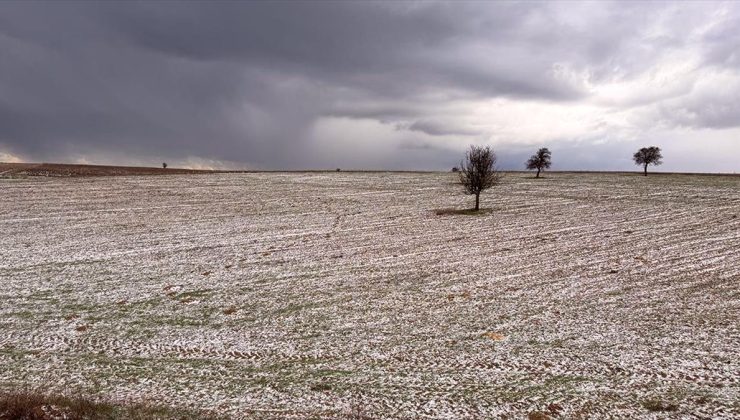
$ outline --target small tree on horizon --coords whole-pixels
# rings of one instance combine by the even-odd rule
[[[166,169],[168,166],[169,165],[165,162],[163,162],[162,165],[163,169]]]
[[[662,156],[660,148],[655,146],[648,147],[644,147],[639,150],[633,155],[633,159],[637,165],[644,165],[644,176],[648,176],[647,167],[652,164],[656,166],[662,164]]]
[[[475,195],[475,211],[479,211],[480,193],[484,190],[489,189],[500,181],[501,174],[495,166],[496,160],[496,156],[493,150],[488,146],[482,147],[471,145],[465,156],[465,160],[460,163],[459,170],[459,176],[460,182],[463,186],[466,194]]]
[[[551,164],[551,153],[548,148],[540,148],[536,154],[532,155],[526,163],[526,168],[529,170],[537,170],[536,178],[539,178],[540,174],[542,170],[550,168]]]

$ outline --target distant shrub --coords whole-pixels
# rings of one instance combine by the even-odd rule
[[[336,168],[336,172],[340,172],[342,170],[340,168]]]
[[[165,162],[163,162],[162,165],[163,169],[166,169],[168,166],[169,165]]]

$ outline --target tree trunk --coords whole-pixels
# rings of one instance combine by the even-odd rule
[[[536,173],[536,178],[539,178],[540,173],[541,169],[538,168],[537,175]]]
[[[476,196],[475,207],[475,211],[478,211],[479,209],[479,197],[480,193],[477,193]]]
[[[648,165],[646,163],[644,166],[644,176],[647,176],[647,169]]]

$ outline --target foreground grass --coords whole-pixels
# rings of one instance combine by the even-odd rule
[[[16,391],[14,392],[0,392],[0,420],[44,420],[59,419],[74,420],[93,419],[97,420],[116,419],[207,419],[214,418],[200,413],[164,407],[142,404],[124,404],[96,401],[81,397],[70,397],[59,395],[54,395],[33,391]]]

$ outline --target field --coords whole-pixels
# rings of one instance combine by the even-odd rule
[[[482,196],[482,206],[492,210],[478,215],[447,215],[437,209],[469,207],[472,203],[449,173],[267,173],[98,178],[25,178],[0,180],[0,390],[33,386],[124,402],[149,402],[243,418],[398,418],[583,417],[688,416],[724,418],[740,417],[740,177],[718,176],[548,173],[542,180],[523,173],[508,174],[503,184]]]

